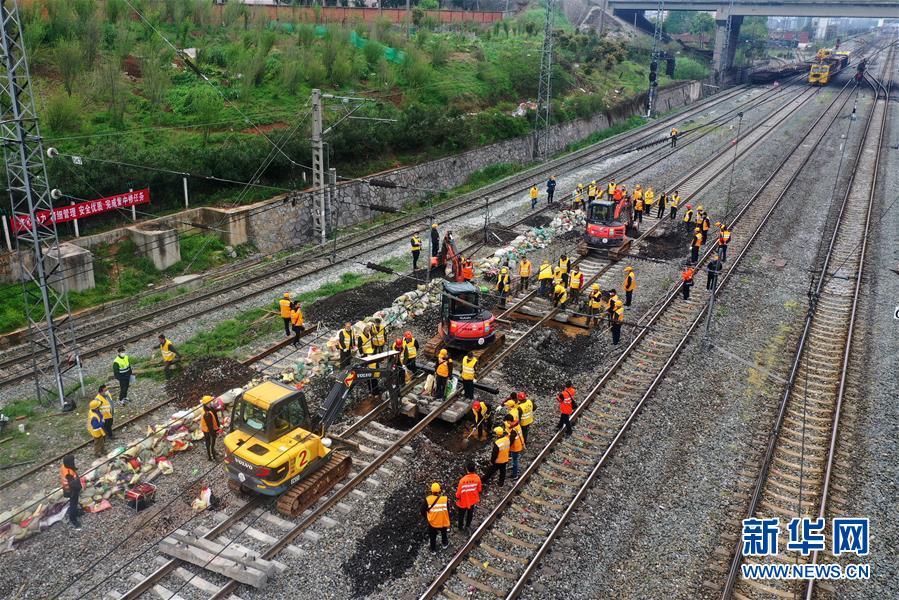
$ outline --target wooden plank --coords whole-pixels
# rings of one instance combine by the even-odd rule
[[[159,548],[162,553],[185,561],[210,571],[215,572],[240,582],[258,588],[264,585],[267,581],[268,577],[265,572],[236,562],[226,558],[220,557],[201,548],[182,543],[170,538],[166,538],[160,543]]]

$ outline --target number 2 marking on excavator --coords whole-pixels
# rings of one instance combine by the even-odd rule
[[[307,452],[308,451],[304,450],[298,455],[297,460],[297,468],[301,468],[307,464]]]

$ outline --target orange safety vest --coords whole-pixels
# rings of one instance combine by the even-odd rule
[[[292,311],[291,316],[291,322],[294,327],[301,327],[304,323],[304,319],[303,314],[300,308],[295,309],[297,310]]]
[[[692,246],[697,248],[702,246],[702,238],[701,233],[695,233],[694,236],[692,243]]]
[[[449,377],[450,371],[451,360],[447,359],[439,362],[435,372],[437,376],[445,377]]]
[[[70,487],[68,479],[71,477],[76,479],[78,475],[76,471],[65,466],[66,465],[61,465],[59,470],[60,476],[61,486],[65,494],[68,494],[70,491]]]
[[[528,277],[531,275],[532,263],[527,260],[522,260],[519,265],[519,277]]]
[[[685,282],[692,282],[694,274],[694,269],[692,268],[686,268],[682,273],[682,280]]]
[[[448,497],[441,495],[442,496],[429,495],[426,500],[428,508],[427,513],[427,519],[430,526],[434,528],[448,528],[450,524],[448,509]]]
[[[516,435],[514,442],[511,442],[510,449],[513,452],[522,452],[524,448],[523,433],[520,427],[520,423],[517,419],[513,424],[509,431],[510,439],[511,441],[511,431],[515,431]]]
[[[561,414],[570,415],[573,413],[573,405],[572,398],[564,392],[562,394],[563,398],[559,402],[559,407]]]
[[[201,419],[201,430],[206,433],[217,431],[220,427],[217,414],[214,410],[209,410],[205,410]],[[210,415],[212,423],[210,425],[207,421],[207,415]]]
[[[456,494],[456,504],[459,508],[466,509],[478,504],[480,499],[479,495],[482,490],[482,483],[480,477],[475,473],[469,473],[462,477],[458,484]]]
[[[495,444],[498,448],[498,452],[496,460],[496,464],[505,464],[509,462],[510,454],[510,442],[508,434],[506,434],[496,439]]]
[[[469,280],[473,279],[473,264],[471,260],[467,260],[463,262],[461,271],[463,279]]]
[[[719,235],[718,244],[722,246],[726,246],[729,242],[731,234],[729,230],[722,230]]]

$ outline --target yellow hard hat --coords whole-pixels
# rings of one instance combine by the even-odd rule
[[[695,227],[694,232],[700,232],[700,227]]]
[[[290,298],[290,293],[288,292],[286,292],[282,295],[286,298]]]
[[[596,181],[594,179],[593,181],[592,179],[591,184],[595,185]]]
[[[721,223],[720,221],[716,221],[715,224],[716,227],[721,227]]]
[[[95,399],[90,402],[90,409],[96,409],[100,407],[101,406],[101,402],[100,401]]]
[[[508,268],[506,267],[502,267],[501,269],[501,273],[506,274],[504,273],[508,273]]]
[[[448,353],[447,349],[444,348],[439,351],[438,356],[439,358],[443,358],[447,356],[449,354]]]
[[[599,284],[597,283],[595,283],[591,285],[591,289],[595,290],[599,290],[600,288]]]
[[[441,487],[439,483],[435,482],[431,484],[430,488],[432,493],[438,493],[441,491]]]
[[[213,401],[214,397],[210,395],[204,395],[201,400],[201,403],[205,405]]]
[[[625,273],[626,272],[632,272],[634,269],[630,266],[628,266],[624,268]]]
[[[698,205],[697,208],[697,210],[701,211],[703,210],[703,206],[702,205]]]
[[[438,223],[432,223],[431,227],[433,228],[437,228],[438,227]]]
[[[501,436],[505,434],[505,430],[501,427],[495,427],[493,431],[496,436]]]
[[[504,403],[504,406],[511,408],[516,406],[516,402],[515,401],[511,399],[507,399]]]

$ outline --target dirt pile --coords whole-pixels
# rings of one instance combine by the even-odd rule
[[[173,399],[178,406],[186,407],[193,406],[206,394],[216,396],[230,389],[243,386],[252,379],[255,373],[251,368],[243,365],[239,362],[228,358],[210,357],[196,360],[187,367],[181,375],[168,381],[166,385],[166,394]]]

